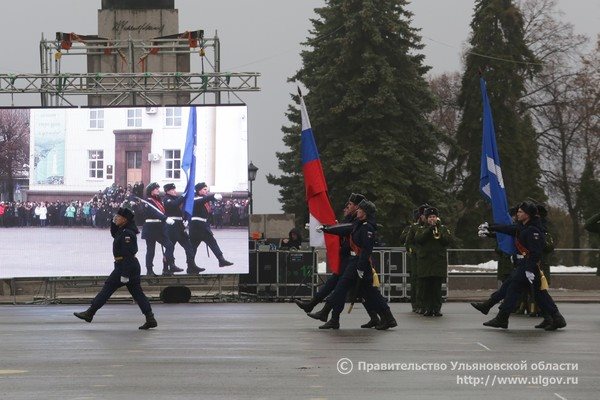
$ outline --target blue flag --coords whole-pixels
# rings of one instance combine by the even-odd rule
[[[195,190],[196,155],[195,153],[197,141],[197,122],[196,109],[193,105],[190,109],[187,133],[181,168],[185,173],[187,177],[187,180],[185,192],[185,200],[183,210],[185,219],[189,220],[193,213]]]
[[[508,207],[507,198],[502,175],[501,165],[496,142],[493,119],[486,88],[486,83],[484,79],[480,77],[483,107],[483,131],[480,181],[480,190],[483,197],[491,203],[494,223],[499,224],[513,224],[508,211]],[[514,238],[507,234],[497,233],[497,241],[499,249],[507,254],[512,254],[516,253]]]

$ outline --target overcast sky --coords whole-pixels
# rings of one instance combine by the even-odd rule
[[[248,106],[249,159],[260,168],[254,187],[254,213],[281,213],[277,189],[266,182],[266,173],[278,173],[275,151],[285,151],[282,141],[281,125],[288,124],[284,114],[290,101],[289,93],[296,89],[285,81],[300,67],[300,42],[304,41],[311,26],[309,19],[314,17],[314,8],[324,5],[324,0],[174,0],[180,16],[180,31],[204,29],[205,35],[212,36],[218,30],[222,48],[222,71],[238,72],[247,71],[262,73],[259,83],[262,92],[245,94],[240,96]],[[3,50],[0,59],[0,73],[36,73],[40,72],[39,43],[42,34],[51,39],[57,31],[85,34],[97,34],[97,11],[101,6],[101,0],[22,0],[7,3],[0,19],[0,43]],[[460,54],[468,36],[474,0],[416,0],[408,7],[414,14],[413,26],[421,28],[427,65],[432,66],[432,74],[461,70]],[[565,12],[564,19],[574,25],[576,32],[594,37],[599,33],[600,19],[600,0],[559,0],[559,9]],[[63,57],[63,72],[84,72],[84,64]],[[39,97],[15,96],[14,105],[39,105]],[[0,105],[11,105],[11,96],[1,95]]]

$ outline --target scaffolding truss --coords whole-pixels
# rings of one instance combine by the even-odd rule
[[[189,94],[185,99],[188,104],[205,101],[205,94],[214,94],[214,104],[221,104],[221,93],[235,94],[239,92],[253,92],[260,91],[258,84],[259,72],[221,72],[220,67],[220,42],[218,37],[205,38],[203,31],[194,31],[166,37],[143,40],[111,40],[103,38],[58,32],[54,40],[42,39],[40,43],[40,74],[0,74],[0,94],[41,94],[41,106],[73,105],[73,99],[77,96],[101,96],[104,104],[112,106],[136,103],[136,98],[146,105],[158,105],[156,96],[167,95]],[[169,55],[189,57],[194,54],[200,57],[200,72],[147,72],[148,65],[156,55]],[[89,60],[95,57],[123,72],[104,72],[66,73],[62,71],[62,59],[66,56],[85,56]]]

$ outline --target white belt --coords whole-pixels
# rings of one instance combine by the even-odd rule
[[[157,219],[146,219],[145,221],[146,223],[151,222],[151,223],[162,222],[161,220]]]
[[[192,217],[191,219],[195,221],[198,221],[207,222],[207,219],[206,218],[196,217]]]
[[[517,259],[524,259],[525,257],[524,255],[518,254],[516,256]]]
[[[181,222],[182,218],[183,217],[169,217],[172,218],[174,220],[180,220]]]

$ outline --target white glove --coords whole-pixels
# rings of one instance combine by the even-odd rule
[[[364,271],[360,270],[357,270],[357,273],[359,277],[359,279],[362,279],[364,275]]]
[[[215,200],[220,201],[222,200],[223,196],[219,193],[218,193],[214,195]]]
[[[535,274],[533,272],[527,271],[525,273],[527,278],[530,283],[533,283],[534,277],[535,279]]]
[[[121,276],[120,278],[120,282],[125,284],[129,282],[129,278],[125,277],[126,276]]]
[[[481,228],[478,232],[478,236],[482,238],[487,237],[488,237],[489,231],[487,230],[481,230]]]
[[[165,221],[168,225],[172,225],[176,222],[175,221],[173,218],[169,217],[167,217]]]
[[[315,228],[315,229],[317,233],[322,233],[324,228],[324,225],[320,225]]]
[[[479,225],[478,230],[484,230],[488,231],[489,230],[489,226],[488,222],[484,222],[483,224]]]
[[[184,228],[187,228],[189,223],[189,222],[188,220],[184,220],[183,222]]]

